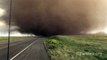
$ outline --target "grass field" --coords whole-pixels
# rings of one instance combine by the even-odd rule
[[[22,39],[26,40],[24,39],[29,39],[33,37],[10,37],[10,39],[11,41],[16,40],[24,40]],[[8,37],[0,37],[0,41],[7,41],[8,39]]]
[[[86,35],[88,36],[78,35],[74,35],[76,36],[55,36],[48,38],[45,42],[48,48],[48,52],[51,57],[52,60],[107,60],[107,36],[90,36]]]

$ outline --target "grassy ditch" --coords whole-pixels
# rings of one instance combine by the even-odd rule
[[[53,36],[49,38],[45,41],[45,45],[46,44],[48,48],[48,52],[51,57],[52,60],[107,60],[107,36],[89,36],[77,35],[75,36]]]

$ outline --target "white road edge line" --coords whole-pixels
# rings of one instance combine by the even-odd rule
[[[34,41],[29,45],[26,47],[21,51],[11,58],[10,60],[13,60],[22,53],[32,45],[37,41],[38,40]]]

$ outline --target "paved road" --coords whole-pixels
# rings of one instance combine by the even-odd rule
[[[43,40],[40,38],[34,38],[36,39],[26,40],[20,42],[16,41],[18,42],[12,42],[10,48],[10,60],[49,60],[49,58],[46,52],[45,48],[43,44]],[[0,50],[0,60],[7,60],[7,49],[4,45],[4,49],[3,46]]]

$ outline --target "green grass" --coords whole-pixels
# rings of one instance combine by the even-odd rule
[[[48,38],[45,42],[48,48],[48,52],[51,57],[52,60],[107,60],[107,36],[89,36],[77,35],[75,36],[55,36]]]
[[[33,37],[10,37],[10,39],[11,41],[16,40],[22,40],[25,39],[23,40],[31,38]],[[7,41],[8,39],[8,37],[0,37],[0,41]]]
[[[3,41],[8,39],[8,37],[0,37],[0,41]]]

